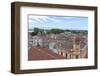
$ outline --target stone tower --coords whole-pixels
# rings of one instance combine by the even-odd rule
[[[73,47],[72,54],[72,58],[78,59],[79,57],[80,59],[80,43],[81,41],[79,36],[77,36],[73,38]]]

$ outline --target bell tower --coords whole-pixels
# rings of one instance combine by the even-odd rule
[[[79,36],[77,36],[73,38],[73,48],[72,57],[76,59],[80,58],[80,43],[81,41]]]

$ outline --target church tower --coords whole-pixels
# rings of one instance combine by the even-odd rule
[[[80,43],[81,41],[79,36],[77,36],[73,38],[73,47],[72,58],[78,59],[79,57],[80,59]]]

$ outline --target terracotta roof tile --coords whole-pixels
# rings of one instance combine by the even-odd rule
[[[64,57],[59,55],[55,53],[50,50],[47,49],[49,48],[37,47],[33,47],[29,49],[28,52],[28,60],[44,60],[57,59],[64,59]]]

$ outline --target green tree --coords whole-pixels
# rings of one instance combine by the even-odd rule
[[[34,33],[39,34],[37,33],[41,30],[40,29],[36,27],[33,29]]]
[[[36,27],[33,29],[32,36],[39,34],[37,33],[39,33],[43,35],[44,33],[45,35],[44,30],[45,29],[41,29]]]
[[[51,29],[50,32],[56,34],[63,33],[64,31],[65,30],[57,29]]]
[[[34,31],[30,34],[33,36],[38,34],[39,30],[40,29],[36,27],[32,30]]]

